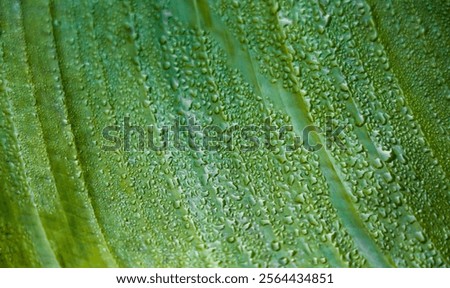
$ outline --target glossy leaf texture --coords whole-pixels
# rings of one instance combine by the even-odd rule
[[[450,1],[342,1],[242,0],[100,1],[0,0],[0,267],[450,267],[449,139]],[[125,118],[134,126],[169,125],[194,119],[203,125],[261,127],[267,118],[274,127],[291,126],[298,136],[307,126],[325,127],[327,122],[344,129],[339,136],[343,147],[334,142],[325,149],[328,139],[324,134],[313,133],[315,142],[325,147],[313,153],[303,146],[294,151],[286,151],[287,138],[277,139],[253,151],[220,148],[216,151],[168,149],[164,151],[139,150],[135,140],[130,150],[104,151],[103,128],[121,124]],[[246,141],[238,135],[234,141]]]

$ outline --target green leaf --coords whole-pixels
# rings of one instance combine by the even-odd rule
[[[259,1],[197,0],[175,1],[96,1],[0,0],[0,237],[0,267],[423,267],[450,267],[449,122],[449,1]],[[182,149],[172,146],[157,152],[150,146],[152,138],[164,138],[163,130],[151,135],[151,126],[171,128],[180,121],[180,126],[195,120],[196,134],[180,133]],[[219,129],[226,133],[216,148],[205,149],[205,136]],[[307,131],[311,145],[322,148],[311,151],[303,141]],[[296,138],[301,140],[294,151],[289,151]]]

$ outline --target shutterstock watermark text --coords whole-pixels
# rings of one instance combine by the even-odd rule
[[[326,126],[322,128],[315,125],[305,126],[298,134],[292,125],[277,126],[267,117],[261,125],[243,125],[235,124],[225,127],[217,125],[202,125],[193,118],[186,119],[180,118],[170,125],[138,125],[129,117],[125,117],[120,125],[112,125],[105,127],[102,131],[103,142],[102,151],[125,151],[129,152],[150,151],[166,151],[172,149],[180,151],[232,151],[237,149],[245,152],[256,151],[260,149],[273,150],[277,149],[281,146],[288,152],[296,151],[302,147],[311,152],[317,151],[323,148],[330,148],[333,144],[342,149],[345,147],[341,141],[344,127],[340,126],[333,127],[331,119],[327,119]]]

